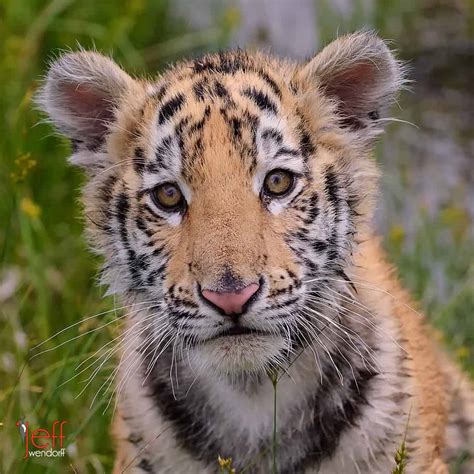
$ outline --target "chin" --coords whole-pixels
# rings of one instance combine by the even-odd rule
[[[192,368],[201,375],[231,376],[256,375],[263,373],[270,368],[282,362],[288,352],[288,345],[283,337],[274,335],[257,335],[251,334],[220,337],[206,341],[190,349],[189,360]]]

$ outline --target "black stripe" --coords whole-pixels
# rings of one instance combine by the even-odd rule
[[[104,182],[100,187],[98,191],[97,197],[105,204],[109,204],[112,196],[113,196],[114,187],[118,179],[116,175],[109,175]],[[106,213],[110,212],[107,209]]]
[[[274,158],[276,158],[283,155],[294,156],[300,156],[300,152],[297,150],[291,149],[286,147],[282,147],[277,151],[273,157]]]
[[[241,120],[236,117],[232,117],[229,122],[230,122],[230,126],[233,138],[239,141],[242,137],[242,124]]]
[[[376,110],[369,112],[368,115],[369,118],[374,121],[378,120],[380,117],[380,115],[378,111]]]
[[[310,156],[314,154],[315,150],[315,146],[313,145],[311,137],[309,132],[303,124],[301,123],[299,127],[300,133],[300,148],[303,155],[306,159]]]
[[[208,56],[210,57],[206,57],[195,60],[193,64],[193,71],[196,73],[200,73],[215,70],[216,66],[216,64],[212,57]]]
[[[196,459],[206,461],[210,463],[215,462],[215,453],[221,453],[218,443],[213,441],[207,428],[208,421],[201,419],[199,412],[196,408],[189,404],[189,400],[178,398],[176,401],[169,381],[157,377],[153,379],[149,376],[147,383],[151,384],[152,394],[153,399],[164,418],[173,424],[176,435],[181,445]]]
[[[294,195],[288,204],[288,206],[293,206],[296,201],[299,200],[299,199],[304,192],[305,192],[305,188],[304,187],[300,189],[300,191]]]
[[[262,139],[266,140],[271,139],[272,139],[279,145],[281,145],[283,138],[282,134],[277,130],[276,129],[266,128],[261,134]]]
[[[195,73],[212,72],[226,74],[234,74],[239,71],[245,71],[249,69],[249,59],[246,53],[242,51],[237,51],[233,52],[221,52],[216,55],[208,55],[194,61],[192,68]]]
[[[150,259],[149,255],[145,254],[140,254],[136,257],[135,262],[136,264],[140,270],[147,270],[150,265]]]
[[[310,277],[311,275],[315,276],[318,275],[320,268],[319,270],[319,265],[308,258],[304,257],[303,260],[304,264],[308,267]]]
[[[126,222],[127,215],[130,208],[130,204],[129,203],[127,194],[124,192],[120,192],[117,198],[116,211],[116,216],[120,226],[125,226]],[[122,229],[122,231],[124,240],[127,239],[126,228]]]
[[[330,250],[327,255],[327,260],[332,261],[337,260],[339,255],[337,250],[339,246],[337,229],[340,221],[340,208],[341,200],[339,196],[339,187],[338,178],[333,167],[334,166],[329,166],[324,174],[325,190],[328,202],[329,202],[334,213],[334,225],[331,236],[328,241],[330,247],[335,247]]]
[[[144,233],[147,237],[151,238],[154,234],[154,233],[147,225],[146,220],[144,220],[140,215],[136,220],[136,225],[139,230]]]
[[[132,286],[136,289],[142,285],[142,281],[139,269],[145,267],[146,263],[140,259],[138,259],[135,251],[130,247],[127,225],[127,219],[130,209],[129,196],[124,192],[122,192],[117,196],[115,216],[119,224],[119,234],[123,247],[127,252],[127,260],[128,268],[132,281]]]
[[[156,92],[151,96],[158,100],[161,101],[165,95],[167,91],[168,87],[168,84],[165,84],[161,85],[157,92]]]
[[[334,205],[336,214],[338,212],[339,202],[339,197],[338,190],[339,192],[338,181],[337,176],[332,166],[330,166],[326,169],[324,180],[325,178],[325,189],[327,196],[329,202]]]
[[[72,153],[74,153],[78,152],[81,147],[82,144],[83,146],[83,140],[71,139],[71,143]]]
[[[143,148],[139,147],[138,146],[135,150],[133,164],[135,172],[140,175],[143,173],[145,165],[145,154]]]
[[[259,109],[265,112],[270,112],[276,115],[277,111],[277,107],[275,103],[262,91],[258,90],[254,87],[250,87],[243,90],[243,95],[253,100]]]
[[[162,265],[161,267],[152,271],[147,275],[146,280],[148,286],[151,286],[156,283],[157,278],[161,278],[166,267],[166,265]]]
[[[215,94],[219,97],[223,98],[225,97],[229,97],[229,93],[222,83],[218,81],[215,81],[214,88]]]
[[[299,298],[291,298],[287,300],[286,301],[274,304],[265,308],[265,311],[281,309],[286,307],[289,306],[297,304],[299,302]],[[282,319],[288,318],[289,317],[288,313],[285,313]],[[273,321],[277,318],[279,318],[278,314],[277,316],[272,316],[272,321]]]
[[[327,249],[328,245],[328,243],[327,242],[322,240],[317,239],[311,242],[311,246],[314,250],[315,252],[319,253],[323,252]]]
[[[259,70],[257,73],[270,87],[277,97],[281,99],[282,95],[282,93],[280,89],[276,83],[266,72]]]
[[[152,163],[148,163],[147,168],[147,172],[157,172],[159,168],[164,167],[166,158],[169,156],[170,146],[173,140],[173,136],[170,135],[165,137],[157,147],[155,151],[156,162]]]
[[[345,431],[356,424],[364,407],[368,405],[367,394],[371,382],[377,373],[364,369],[358,370],[355,374],[351,374],[348,364],[343,359],[342,354],[337,352],[331,355],[335,364],[343,374],[345,380],[344,387],[339,388],[340,382],[333,366],[322,367],[326,375],[325,382],[314,396],[312,403],[315,408],[313,421],[304,435],[310,440],[310,451],[303,459],[281,472],[287,474],[298,472],[304,472],[307,468],[320,465],[323,460],[331,457],[336,450],[341,437]],[[339,403],[325,403],[326,400],[335,399],[335,394],[339,394]],[[283,436],[280,440],[281,445],[285,445],[285,439]],[[324,429],[320,423],[324,423]]]
[[[155,247],[152,253],[153,256],[156,257],[162,254],[162,253],[164,249],[164,245],[162,245],[158,247]],[[157,243],[153,244],[156,245],[156,244]]]
[[[177,95],[165,103],[161,108],[158,114],[158,123],[161,125],[166,121],[173,117],[173,115],[179,111],[185,102],[185,98],[183,94],[177,94]]]
[[[203,101],[205,97],[207,83],[207,79],[203,79],[196,82],[193,86],[193,90],[197,100],[199,101]]]
[[[183,131],[188,124],[190,122],[191,118],[190,116],[186,116],[182,118],[181,118],[175,127],[175,132],[178,136],[179,135],[183,133]]]
[[[149,473],[153,473],[154,471],[152,464],[147,460],[144,458],[142,459],[141,459],[137,467],[141,469],[145,472]]]
[[[355,116],[347,116],[344,112],[341,108],[340,106],[339,109],[338,109],[342,115],[342,116],[339,120],[339,124],[342,129],[351,129],[355,131],[361,130],[362,129],[367,128],[367,124],[361,119]]]
[[[149,205],[145,203],[143,206],[145,212],[149,214],[149,218],[161,222],[163,221],[163,217],[156,213]]]
[[[311,197],[310,199],[308,213],[304,220],[305,224],[309,224],[313,223],[316,218],[318,217],[319,213],[319,209],[318,202],[319,198],[317,193],[314,193]]]
[[[339,255],[337,251],[338,250],[332,249],[327,252],[326,256],[329,261],[332,261],[338,259]]]

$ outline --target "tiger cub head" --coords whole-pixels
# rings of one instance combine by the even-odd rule
[[[85,169],[88,179],[83,194],[88,230],[94,249],[106,258],[102,276],[112,291],[147,308],[146,312],[131,313],[129,318],[143,318],[154,337],[147,347],[152,352],[176,340],[195,367],[224,374],[260,371],[285,360],[315,336],[350,263],[351,252],[369,220],[376,188],[377,170],[370,153],[375,138],[382,130],[381,114],[393,100],[402,82],[400,66],[384,42],[371,33],[358,33],[335,40],[304,65],[283,61],[263,54],[240,51],[215,54],[177,64],[153,81],[132,78],[111,60],[95,52],[67,53],[52,63],[38,100],[59,131],[71,139],[73,147],[71,162]]]

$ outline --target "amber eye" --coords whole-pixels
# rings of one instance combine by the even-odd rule
[[[281,197],[289,193],[293,189],[293,185],[295,180],[294,176],[291,172],[281,169],[277,169],[268,173],[265,178],[263,185],[263,190],[267,195],[275,197]]]
[[[154,202],[158,206],[165,210],[170,211],[177,211],[181,210],[184,206],[185,201],[181,191],[177,185],[172,183],[165,183],[156,187],[151,193]]]

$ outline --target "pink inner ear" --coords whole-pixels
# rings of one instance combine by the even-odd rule
[[[376,86],[375,82],[377,66],[372,63],[359,63],[352,66],[335,76],[328,84],[326,89],[328,94],[338,97],[349,109],[344,108],[347,113],[351,110],[356,111],[361,106],[365,105],[367,97],[371,93],[371,89]]]
[[[86,127],[89,132],[93,131],[93,135],[97,136],[101,136],[107,131],[107,125],[113,118],[112,105],[103,94],[89,86],[84,84],[65,84],[63,87],[63,93],[69,103],[69,108],[73,115],[87,123]]]
[[[342,74],[345,80],[352,82],[363,81],[373,81],[375,77],[374,73],[377,67],[374,63],[370,62],[371,63],[363,63],[355,64]]]

